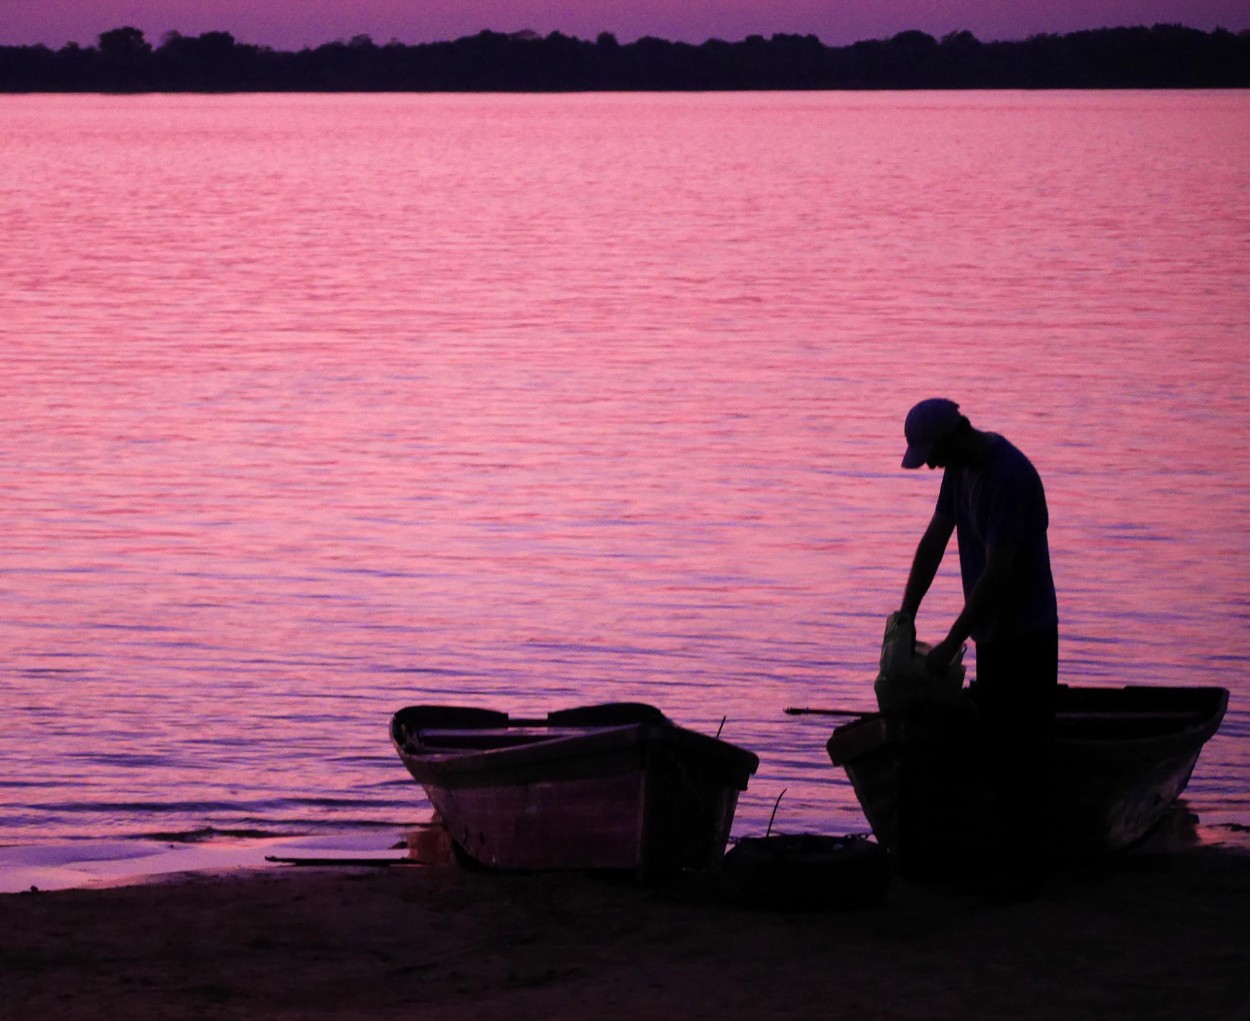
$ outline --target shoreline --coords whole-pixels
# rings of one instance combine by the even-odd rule
[[[266,857],[322,857],[398,859],[408,854],[401,830],[344,831],[329,834],[246,837],[217,834],[205,839],[186,840],[127,837],[52,841],[36,844],[0,845],[0,896],[30,892],[47,892],[157,883],[179,876],[249,870],[267,871],[281,866],[267,863]]]
[[[70,1014],[77,1018],[300,1017],[465,1019],[689,1017],[728,1021],[782,1017],[956,1018],[1244,1018],[1250,999],[1250,925],[1250,855],[1239,848],[1201,846],[1181,851],[1133,853],[1057,873],[1036,900],[998,907],[947,886],[895,880],[884,904],[848,911],[786,913],[741,909],[728,904],[706,877],[690,877],[659,887],[579,874],[494,875],[443,865],[381,869],[280,867],[178,875],[171,881],[0,896],[0,976],[6,989],[4,1017],[19,1019]]]
[[[346,864],[355,859],[399,864],[418,855],[414,852],[414,835],[428,828],[428,821],[413,823],[405,830],[345,830],[316,834],[247,834],[209,829],[181,837],[131,836],[51,840],[35,843],[0,844],[0,896],[159,883],[199,874],[216,875],[247,871],[267,871],[289,867],[289,859],[316,859]],[[1127,854],[1131,856],[1205,849],[1250,857],[1250,826],[1235,822],[1201,824],[1182,802],[1168,814],[1152,836]]]
[[[422,856],[414,851],[414,837],[429,827],[428,817],[404,827],[335,830],[321,833],[283,834],[205,828],[180,834],[63,838],[30,843],[0,844],[0,896],[29,892],[46,892],[156,883],[183,875],[228,873],[232,871],[281,869],[287,866],[266,859],[376,860],[397,863],[406,858]],[[1206,849],[1250,857],[1250,825],[1234,820],[1202,823],[1183,799],[1167,813],[1153,834],[1126,855],[1132,856]],[[425,851],[423,861],[441,860],[441,853],[431,858]],[[731,842],[751,834],[743,833],[731,838]]]

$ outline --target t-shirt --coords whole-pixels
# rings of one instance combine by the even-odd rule
[[[976,642],[993,642],[1057,626],[1057,604],[1047,543],[1048,511],[1042,482],[1034,466],[1014,445],[998,434],[986,433],[989,443],[985,461],[976,468],[945,468],[936,510],[955,519],[964,596],[968,599],[984,570],[987,546],[993,541],[1015,544],[1016,551],[1005,595],[971,634]]]

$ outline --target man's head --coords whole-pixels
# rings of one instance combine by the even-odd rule
[[[905,435],[908,445],[902,460],[902,468],[915,469],[927,463],[931,468],[944,466],[948,461],[943,449],[968,420],[959,413],[959,406],[954,402],[944,398],[930,398],[915,405],[908,413],[905,423]]]

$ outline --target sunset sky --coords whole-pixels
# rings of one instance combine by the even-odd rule
[[[170,29],[189,35],[218,30],[231,32],[239,41],[291,50],[366,33],[380,44],[396,39],[406,44],[456,38],[487,29],[510,32],[528,28],[544,34],[555,30],[589,40],[608,30],[624,42],[646,35],[698,43],[710,38],[738,40],[750,34],[813,33],[829,44],[838,45],[918,29],[937,36],[965,28],[984,41],[1112,26],[1178,23],[1206,30],[1222,27],[1235,31],[1250,28],[1250,0],[874,0],[869,4],[815,0],[433,0],[155,0],[0,0],[0,44],[93,45],[100,32],[127,24],[142,29],[154,44]]]

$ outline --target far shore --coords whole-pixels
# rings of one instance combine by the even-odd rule
[[[406,45],[395,41],[379,47],[367,34],[289,53],[237,41],[228,31],[212,31],[193,37],[170,31],[155,47],[140,29],[124,25],[99,34],[97,47],[0,46],[0,92],[176,93],[287,92],[549,93],[972,89],[1244,88],[1250,85],[1250,32],[1156,24],[1037,35],[1020,40],[983,42],[967,31],[954,31],[939,39],[917,29],[845,46],[827,46],[813,35],[750,36],[737,43],[712,38],[698,45],[649,36],[624,44],[605,31],[593,41],[552,33],[484,31],[454,40]]]
[[[0,896],[0,1016],[7,1018],[273,1018],[569,1019],[998,1018],[1246,1019],[1250,995],[1250,857],[1241,849],[1204,846],[1177,852],[1132,854],[1059,873],[1034,901],[999,906],[947,886],[895,881],[884,904],[848,911],[775,912],[737,908],[723,899],[713,878],[692,878],[657,887],[578,874],[502,875],[468,871],[452,865],[375,868],[275,868],[181,875],[173,882]]]

